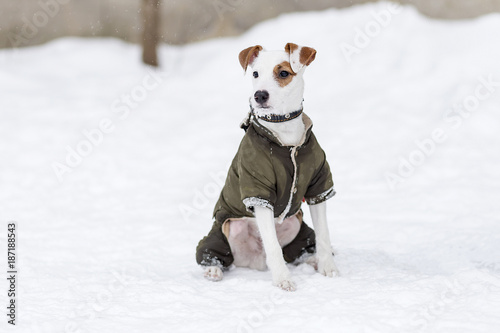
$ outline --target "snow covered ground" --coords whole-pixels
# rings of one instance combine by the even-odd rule
[[[162,70],[155,73],[139,64],[140,47],[109,39],[62,39],[40,47],[0,51],[0,235],[2,271],[6,271],[7,220],[18,222],[18,315],[15,329],[6,323],[7,282],[0,283],[1,331],[48,333],[69,332],[492,332],[500,330],[500,149],[500,14],[467,21],[434,21],[423,17],[410,7],[395,8],[384,2],[340,10],[286,15],[261,24],[241,37],[216,40],[179,47],[161,47]],[[211,228],[211,213],[227,169],[244,132],[237,127],[247,111],[250,88],[250,76],[244,77],[237,59],[239,50],[258,43],[269,49],[280,49],[288,42],[315,47],[319,54],[306,73],[305,110],[315,123],[314,130],[330,161],[338,194],[329,203],[330,229],[341,277],[330,279],[317,274],[307,265],[290,267],[298,288],[295,293],[284,293],[271,285],[270,273],[238,268],[232,269],[219,284],[205,281],[194,257],[196,244]]]

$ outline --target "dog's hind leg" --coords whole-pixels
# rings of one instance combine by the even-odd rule
[[[230,266],[234,260],[228,243],[226,237],[222,234],[221,225],[215,220],[211,232],[199,242],[196,251],[196,260],[199,265],[203,266],[205,279],[206,278],[212,281],[220,281],[223,277],[223,268],[226,268]]]
[[[223,276],[223,273],[221,268],[217,266],[209,266],[205,268],[204,273],[204,277],[209,280],[212,281],[218,281],[222,280]]]

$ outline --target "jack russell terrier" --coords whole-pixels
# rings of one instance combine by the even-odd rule
[[[229,170],[226,181],[214,210],[214,221],[211,232],[199,242],[196,253],[197,262],[205,268],[204,276],[211,281],[221,281],[225,269],[232,265],[262,270],[269,268],[272,274],[273,284],[284,290],[292,291],[296,288],[286,264],[305,262],[312,264],[321,274],[331,277],[339,274],[334,262],[327,221],[326,200],[334,196],[335,192],[329,166],[324,153],[311,130],[312,123],[309,117],[303,113],[304,70],[315,58],[316,52],[313,48],[287,43],[284,51],[264,51],[260,44],[240,51],[239,60],[245,72],[250,65],[253,72],[253,94],[250,100],[250,113],[241,126],[246,132]],[[303,200],[309,203],[314,231],[303,222],[301,206]]]

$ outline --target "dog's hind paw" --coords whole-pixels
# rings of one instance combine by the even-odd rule
[[[287,291],[296,291],[296,286],[294,282],[290,280],[283,280],[275,284],[281,289]]]
[[[208,266],[207,268],[206,266],[204,273],[204,277],[209,280],[214,282],[222,280],[223,276],[223,273],[221,268],[217,266]]]

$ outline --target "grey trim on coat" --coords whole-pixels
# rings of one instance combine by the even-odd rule
[[[254,213],[254,208],[255,206],[259,206],[268,208],[272,210],[274,210],[274,206],[267,200],[261,198],[255,197],[249,197],[251,198],[247,198],[243,199],[243,202],[248,212]]]
[[[336,193],[334,187],[331,187],[331,188],[324,192],[314,197],[310,198],[305,198],[306,201],[308,205],[315,205],[323,202],[333,197]]]

